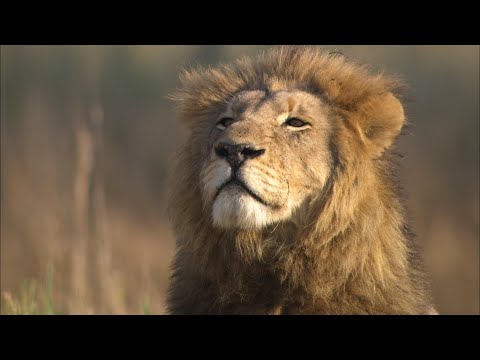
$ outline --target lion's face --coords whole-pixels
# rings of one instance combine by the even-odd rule
[[[200,174],[201,188],[205,210],[211,214],[214,226],[222,228],[258,229],[282,220],[291,218],[294,210],[300,208],[311,195],[320,193],[326,182],[331,171],[332,159],[329,140],[331,129],[328,107],[320,98],[301,90],[284,89],[268,93],[260,90],[239,92],[217,112],[218,116],[207,123],[208,129],[203,129],[208,137],[208,145],[203,151],[203,163]]]

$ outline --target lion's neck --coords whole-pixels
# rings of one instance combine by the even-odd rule
[[[358,175],[345,177],[348,181],[335,181],[327,196],[310,202],[304,222],[285,222],[261,231],[221,231],[213,229],[195,232],[196,238],[184,237],[192,243],[184,248],[193,249],[188,267],[196,277],[199,273],[211,284],[215,284],[216,297],[221,304],[257,304],[275,299],[275,306],[281,306],[284,312],[329,313],[418,313],[418,303],[422,289],[415,286],[410,279],[413,270],[409,262],[410,248],[405,234],[403,210],[393,185],[366,173],[363,178]],[[198,229],[205,229],[208,225],[198,223]]]
[[[355,185],[336,183],[327,201],[320,200],[310,204],[309,214],[302,223],[287,222],[262,232],[245,234],[236,234],[234,240],[241,254],[249,254],[245,259],[245,270],[251,277],[252,264],[265,264],[265,271],[276,276],[281,287],[291,289],[297,292],[295,298],[305,297],[304,302],[312,301],[324,308],[326,312],[358,312],[358,299],[369,299],[369,304],[377,313],[380,307],[390,303],[397,307],[392,311],[401,312],[410,312],[411,303],[399,304],[395,298],[401,294],[416,292],[409,280],[408,240],[406,236],[402,205],[390,184],[381,183],[374,178],[369,178],[362,183],[358,180],[354,180]],[[354,192],[347,191],[353,186],[357,187]],[[344,304],[344,308],[340,309],[339,301]],[[368,305],[361,303],[362,308]],[[392,308],[386,310],[391,312]]]

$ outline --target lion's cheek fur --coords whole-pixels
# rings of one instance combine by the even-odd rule
[[[208,208],[213,202],[217,191],[220,187],[224,183],[231,177],[231,169],[229,165],[224,161],[217,160],[215,161],[209,161],[203,168],[200,173],[200,181],[204,206],[204,208]]]

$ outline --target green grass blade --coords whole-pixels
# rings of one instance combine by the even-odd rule
[[[50,263],[47,268],[47,272],[45,281],[44,296],[44,314],[50,315],[54,314],[53,303],[52,288],[53,290],[53,273],[54,275],[53,267]]]

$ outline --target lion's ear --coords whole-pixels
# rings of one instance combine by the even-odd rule
[[[405,117],[403,107],[400,101],[391,93],[387,94],[372,96],[365,100],[356,108],[354,117],[360,137],[365,144],[370,155],[374,158],[379,157],[385,150],[392,146],[399,134],[405,122]]]

